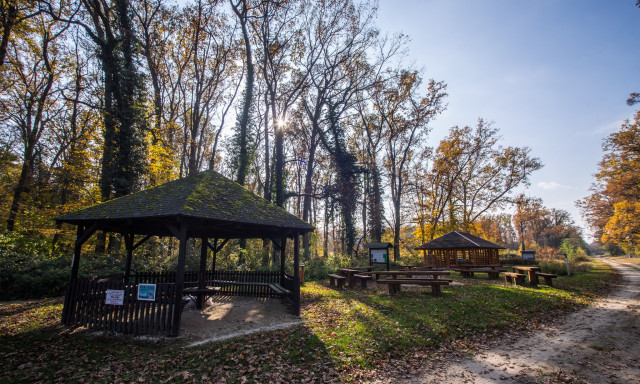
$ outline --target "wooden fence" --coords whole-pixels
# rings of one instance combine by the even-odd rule
[[[280,297],[280,295],[271,289],[267,284],[280,284],[280,272],[276,271],[206,271],[205,276],[205,281],[207,285],[217,286],[221,288],[220,294],[259,297]],[[140,273],[130,276],[130,282],[135,283],[175,283],[175,272],[150,272],[148,273]],[[186,271],[184,276],[184,287],[196,287],[199,279],[198,271]]]
[[[173,315],[176,295],[175,272],[138,273],[130,276],[128,285],[124,281],[124,275],[119,274],[90,279],[76,279],[68,284],[63,313],[62,323],[69,326],[84,326],[93,329],[139,335],[145,334],[158,335],[168,335],[174,322]],[[291,293],[284,297],[289,299],[293,305],[295,314],[299,314],[299,285],[292,276],[286,275],[282,278],[279,271],[206,271],[205,278],[207,285],[221,287],[220,294],[261,297],[283,297],[283,294],[273,289],[269,284],[279,284]],[[137,301],[137,288],[139,283],[156,284],[156,301]],[[107,289],[124,291],[123,305],[105,305]],[[185,273],[184,287],[196,287],[199,275],[197,271],[189,271]]]
[[[168,335],[174,322],[173,315],[176,293],[175,284],[171,283],[156,284],[156,301],[145,301],[137,300],[137,284],[125,284],[121,281],[88,279],[77,279],[70,282],[65,299],[62,323],[69,326],[85,326],[92,329],[139,335],[145,334],[158,335]],[[110,305],[105,303],[106,294],[108,289],[124,291],[123,305]]]

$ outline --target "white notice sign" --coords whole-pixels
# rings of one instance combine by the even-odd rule
[[[108,289],[106,292],[105,304],[112,305],[123,305],[124,294],[124,290],[114,290]]]
[[[388,261],[388,253],[387,249],[371,249],[371,262],[374,263],[382,263],[386,264]]]

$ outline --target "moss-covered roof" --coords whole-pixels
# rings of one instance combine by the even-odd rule
[[[289,229],[304,232],[312,231],[314,227],[279,207],[252,193],[237,183],[214,171],[204,171],[194,175],[173,181],[139,192],[102,203],[59,217],[56,221],[74,224],[80,224],[88,222],[117,221],[129,223],[152,223],[158,220],[180,217],[189,220],[195,220],[202,226],[227,224],[239,228],[245,224],[256,227]]]
[[[470,234],[456,231],[452,231],[440,237],[426,243],[416,248],[418,250],[441,249],[465,249],[476,248],[474,249],[487,248],[504,249],[504,247]]]

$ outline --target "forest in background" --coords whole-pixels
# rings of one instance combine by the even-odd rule
[[[320,278],[328,267],[365,259],[364,243],[383,241],[394,243],[394,255],[405,262],[422,259],[415,247],[453,229],[469,232],[505,246],[512,254],[525,246],[549,257],[563,251],[576,258],[590,251],[569,212],[544,206],[543,200],[521,193],[533,173],[544,165],[527,147],[503,146],[500,131],[488,120],[480,117],[474,124],[455,126],[438,144],[429,138],[430,122],[446,109],[447,87],[443,79],[433,79],[408,61],[408,36],[387,34],[376,26],[376,2],[348,0],[257,1],[246,0],[169,2],[160,0],[1,0],[0,83],[0,215],[5,228],[0,238],[2,289],[38,281],[42,290],[57,290],[68,268],[75,230],[54,221],[59,215],[211,168],[317,227],[315,232],[302,239],[303,259]],[[613,202],[608,196],[619,183],[613,165],[618,141],[612,135],[605,144],[605,158],[592,195],[580,203],[597,236],[614,251],[638,244],[610,230],[623,220],[638,217],[638,179],[624,180],[635,185],[635,197]],[[87,274],[118,271],[122,260],[120,236],[99,234],[87,244],[83,271]],[[222,266],[252,269],[269,268],[277,259],[269,244],[260,240],[225,247]],[[154,239],[135,252],[134,270],[158,270],[172,267],[177,246],[172,239]],[[638,115],[635,122],[624,125],[620,135],[630,130],[637,150]]]

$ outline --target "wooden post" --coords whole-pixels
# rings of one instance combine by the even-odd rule
[[[212,268],[212,272],[214,272],[215,274],[216,268],[216,263],[218,247],[218,239],[216,238],[214,239],[213,250]]]
[[[62,323],[66,325],[71,324],[73,317],[73,313],[75,305],[73,296],[71,298],[72,292],[71,288],[77,278],[78,274],[82,246],[86,241],[95,231],[97,227],[97,223],[93,223],[87,227],[78,224],[71,269],[71,272],[65,296],[62,317]]]
[[[71,280],[77,279],[78,272],[79,268],[79,263],[81,255],[81,250],[83,242],[82,241],[82,235],[84,231],[85,227],[78,225],[77,232],[74,249],[74,253],[72,261]]]
[[[168,336],[176,337],[179,333],[181,320],[182,306],[181,304],[182,300],[182,292],[184,284],[184,273],[186,256],[187,236],[187,225],[183,222],[180,223],[179,246],[179,253],[176,271],[176,284],[174,308],[172,328]]]
[[[81,249],[82,245],[81,240],[82,234],[84,231],[84,226],[78,225],[71,268],[71,273],[69,281],[67,286],[63,308],[62,319],[62,323],[66,325],[70,325],[73,317],[73,308],[71,294],[71,287],[73,283],[77,278],[78,271],[79,267],[79,262],[81,254]]]
[[[125,265],[125,274],[124,278],[125,284],[129,284],[130,278],[130,272],[131,268],[132,256],[135,234],[123,234],[125,241],[125,246],[127,253]]]
[[[204,237],[201,240],[201,246],[200,265],[198,281],[198,288],[201,290],[205,288],[206,270],[207,243],[208,239]],[[197,297],[196,308],[198,309],[202,309],[204,305],[204,301],[205,295],[202,293],[198,293]]]
[[[293,238],[294,252],[294,280],[294,290],[293,294],[294,314],[298,316],[300,315],[300,290],[299,267],[299,234],[295,233]]]
[[[280,275],[281,273],[280,284],[282,285],[284,284],[285,272],[285,255],[287,238],[283,237],[281,240],[280,249]]]

